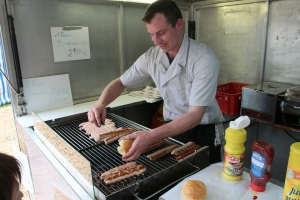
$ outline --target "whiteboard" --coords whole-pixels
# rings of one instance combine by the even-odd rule
[[[73,105],[72,94],[69,79],[69,74],[64,74],[62,75],[57,75],[53,76],[41,77],[27,79],[23,79],[24,93],[25,97],[25,101],[27,104],[27,113],[35,112],[36,113],[55,109],[69,106]]]
[[[91,58],[90,53],[90,45],[89,40],[88,27],[82,27],[81,29],[73,30],[65,30],[64,31],[62,27],[50,27],[51,32],[52,44],[53,48],[54,60],[55,62],[66,61],[78,60],[85,59],[89,59]]]

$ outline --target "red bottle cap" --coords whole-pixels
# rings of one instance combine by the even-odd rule
[[[266,188],[266,186],[261,186],[255,185],[252,183],[250,183],[250,186],[254,191],[259,192],[264,192]]]

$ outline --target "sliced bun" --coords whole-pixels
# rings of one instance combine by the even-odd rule
[[[207,194],[207,190],[206,186],[202,181],[194,180],[188,180],[187,183],[186,181],[182,187],[182,188],[181,192],[185,199],[186,200],[204,200]]]
[[[121,155],[125,155],[129,150],[131,147],[134,140],[120,140],[119,143],[120,146],[117,148],[117,150]]]

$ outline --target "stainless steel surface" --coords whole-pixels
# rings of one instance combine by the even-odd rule
[[[268,27],[268,37],[266,60],[266,80],[278,82],[284,82],[297,85],[300,85],[300,81],[299,77],[300,71],[300,64],[299,60],[300,56],[300,33],[299,29],[300,19],[299,14],[300,0],[282,0],[280,1],[274,1],[270,2],[269,24]]]
[[[229,2],[222,4],[218,4],[206,6],[204,5],[195,6],[194,11],[194,19],[196,23],[196,40],[209,46],[216,54],[220,62],[221,67],[220,68],[218,82],[220,84],[230,82],[237,82],[253,84],[261,81],[263,69],[263,60],[264,50],[262,46],[264,42],[264,32],[266,25],[264,20],[266,15],[266,6],[265,2],[249,2],[242,1],[238,2]],[[200,5],[203,2],[199,2]]]
[[[85,1],[55,0],[27,0],[23,1],[17,0],[11,1],[15,20],[16,34],[20,59],[22,75],[24,79],[62,74],[69,74],[70,81],[74,103],[88,101],[90,98],[97,99],[107,84],[112,80],[118,77],[133,64],[136,59],[149,48],[154,45],[141,19],[148,4],[140,3],[133,3],[110,1],[103,1],[89,0]],[[50,31],[50,27],[61,27],[74,24],[81,26],[88,27],[90,45],[91,59],[61,62],[54,62],[52,45]],[[183,15],[185,20],[189,20],[189,7],[182,4]],[[152,83],[150,79],[143,85],[148,85]],[[187,22],[184,29],[187,31]]]
[[[284,94],[282,95],[280,95],[283,99],[288,101],[295,102],[300,102],[300,86],[293,86],[295,87],[288,88]]]
[[[264,82],[259,83],[246,86],[245,87],[245,88],[259,92],[266,93],[274,95],[278,95],[284,93],[287,89],[288,88],[292,87],[294,85],[284,83],[272,82],[268,81],[264,81]]]
[[[284,114],[285,113],[291,114],[296,116],[300,116],[300,103],[298,102],[288,102],[284,100],[282,100],[280,104],[281,110]],[[298,120],[298,123],[300,123],[300,120]]]
[[[281,111],[284,113],[286,113],[291,114],[296,116],[300,116],[300,86],[295,86],[287,89],[285,93],[279,96],[280,102]],[[284,122],[286,123],[286,119]],[[298,122],[300,123],[299,119]]]
[[[274,123],[276,119],[276,112],[279,104],[278,99],[278,95],[284,93],[287,89],[293,85],[288,84],[273,82],[262,82],[260,83],[246,86],[242,88],[242,97],[241,110],[241,114],[247,115],[251,118],[260,120],[272,123]]]
[[[163,189],[171,185],[189,175],[199,170],[200,169],[189,163],[192,162],[198,164],[200,163],[201,168],[205,168],[208,164],[208,151],[198,154],[187,162],[178,163],[170,154],[154,161],[150,161],[146,156],[146,154],[143,154],[135,161],[146,166],[147,170],[143,175],[130,178],[112,185],[106,185],[99,177],[102,173],[114,167],[124,164],[119,153],[116,150],[118,145],[117,141],[113,142],[112,144],[106,145],[102,143],[97,143],[93,140],[90,140],[83,130],[79,130],[79,124],[87,121],[86,113],[82,114],[68,117],[46,122],[54,131],[66,141],[76,150],[91,162],[91,172],[94,179],[94,185],[100,192],[97,196],[103,196],[107,199],[115,199],[117,198],[128,199],[133,199],[133,194],[138,193],[139,199],[146,199],[158,193]],[[116,127],[132,127],[138,130],[147,129],[147,128],[108,112],[107,118],[112,120],[116,123]],[[172,144],[182,145],[180,142],[170,139],[165,139],[162,148]],[[164,178],[163,182],[157,181]],[[156,150],[153,150],[148,153],[151,153]],[[97,194],[98,190],[94,193]]]
[[[24,79],[28,78],[39,77],[68,73],[72,90],[72,95],[74,100],[86,98],[93,96],[98,96],[106,85],[112,80],[120,75],[119,48],[118,24],[120,20],[117,15],[120,9],[118,3],[90,2],[83,3],[65,0],[62,1],[56,0],[51,1],[47,0],[29,0],[21,1],[17,0],[12,2],[18,47],[20,59],[22,75]],[[74,24],[89,27],[89,35],[91,59],[74,61],[58,62],[54,62],[50,31],[50,27],[61,27]]]

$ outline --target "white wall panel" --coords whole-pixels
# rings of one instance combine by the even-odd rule
[[[194,19],[196,22],[196,40],[207,45],[213,49],[217,56],[221,64],[218,82],[220,84],[230,82],[255,83],[261,81],[263,68],[263,39],[264,37],[263,32],[264,28],[265,4],[260,2],[259,3],[239,4],[235,5],[227,4],[207,6],[199,6],[194,8]]]
[[[266,60],[266,79],[271,81],[289,83],[293,84],[300,85],[300,18],[300,0],[290,0],[288,1],[275,1],[271,2],[270,7],[269,21],[268,28],[268,37]]]

